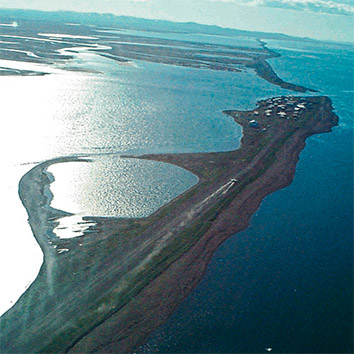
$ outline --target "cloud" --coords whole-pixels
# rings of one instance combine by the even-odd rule
[[[297,10],[309,10],[314,12],[318,12],[331,13],[345,15],[354,15],[354,6],[352,5],[346,4],[342,2],[335,2],[331,0],[270,0],[263,0],[267,6],[272,7],[284,7]]]
[[[240,5],[255,6],[271,7],[278,8],[289,9],[301,11],[309,11],[314,12],[336,14],[343,15],[347,15],[354,16],[354,6],[349,3],[353,2],[346,0],[281,0],[209,0],[210,2],[231,3]]]

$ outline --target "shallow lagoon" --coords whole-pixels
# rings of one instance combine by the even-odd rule
[[[2,292],[0,312],[6,311],[16,300],[37,275],[42,261],[41,252],[32,235],[23,206],[17,196],[18,182],[22,175],[39,162],[62,156],[116,154],[129,153],[227,151],[237,149],[242,131],[229,117],[221,113],[224,109],[241,108],[252,108],[258,99],[276,95],[286,92],[256,77],[252,71],[234,74],[205,70],[191,69],[136,61],[135,65],[125,66],[92,53],[79,52],[70,67],[94,72],[69,72],[62,64],[50,69],[51,75],[32,77],[0,77],[2,103],[0,110],[3,120],[1,147],[5,152],[0,186],[2,195],[9,202],[2,206],[2,217],[10,222],[2,224],[2,247],[6,252],[1,259],[3,272],[1,280],[6,292]],[[177,185],[167,183],[165,193],[171,198],[188,186],[189,175],[187,181],[180,179]],[[97,177],[91,174],[81,178],[82,185],[92,186]],[[42,70],[43,66],[25,63],[26,70]],[[158,200],[149,211],[165,202],[166,198],[159,194]],[[60,202],[60,208],[70,212],[70,197],[67,204]],[[106,199],[111,190],[101,191],[101,199]],[[139,175],[140,168],[130,175]],[[136,210],[136,205],[130,204],[131,210]]]
[[[59,238],[70,238],[79,236],[91,226],[93,226],[92,222],[86,222],[81,218],[85,216],[106,217],[135,218],[147,217],[152,214],[158,209],[197,183],[199,178],[183,169],[172,165],[152,161],[122,158],[118,155],[98,155],[86,162],[74,162],[54,164],[49,167],[48,171],[55,176],[55,181],[49,186],[54,196],[51,207],[73,213],[75,217],[65,217],[58,220],[59,224],[54,231]]]

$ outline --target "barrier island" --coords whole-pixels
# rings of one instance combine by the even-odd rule
[[[97,224],[82,236],[71,239],[60,239],[54,236],[53,229],[64,212],[50,208],[51,194],[48,187],[52,181],[46,169],[52,164],[77,160],[73,157],[53,160],[37,165],[22,178],[19,189],[21,199],[27,211],[33,232],[44,253],[44,262],[37,278],[14,306],[1,319],[1,352],[44,352],[48,353],[129,352],[144,342],[149,334],[167,319],[178,305],[200,281],[214,252],[224,240],[247,227],[250,218],[267,195],[290,184],[294,176],[296,165],[307,138],[314,134],[329,132],[338,124],[338,118],[333,112],[330,99],[326,97],[306,97],[281,96],[260,101],[255,109],[248,111],[229,110],[224,112],[244,128],[241,147],[236,151],[217,153],[176,154],[164,154],[126,157],[155,160],[177,165],[190,171],[199,177],[199,183],[161,208],[149,217],[138,219],[106,218],[87,217],[87,221]]]

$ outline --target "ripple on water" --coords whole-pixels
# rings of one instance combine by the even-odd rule
[[[154,161],[122,158],[118,156],[109,155],[96,157],[91,162],[68,162],[51,165],[47,170],[54,175],[55,181],[49,186],[54,196],[51,207],[75,214],[74,216],[66,217],[59,220],[59,224],[54,231],[60,238],[68,238],[80,236],[94,224],[83,219],[84,216],[107,217],[147,217],[165,204],[196,184],[198,179],[195,175],[183,169],[173,165]]]

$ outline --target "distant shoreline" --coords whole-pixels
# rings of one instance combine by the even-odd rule
[[[220,244],[233,234],[247,227],[250,217],[258,208],[263,198],[273,192],[290,184],[293,178],[298,159],[308,137],[314,134],[329,132],[338,122],[338,117],[333,113],[330,100],[326,97],[312,97],[302,98],[288,96],[260,101],[255,109],[250,111],[224,111],[243,127],[243,136],[240,149],[231,152],[213,153],[147,155],[133,158],[147,159],[170,163],[185,168],[199,177],[199,183],[145,219],[89,218],[97,222],[97,229],[76,239],[54,240],[51,245],[43,240],[41,246],[45,254],[54,245],[71,251],[45,257],[39,276],[13,308],[2,316],[0,337],[1,351],[12,352],[130,352],[144,341],[154,328],[163,323],[178,305],[199,282],[211,257]],[[29,213],[31,226],[38,241],[43,237],[43,229],[36,229],[34,222],[38,207],[38,198],[24,204]],[[26,312],[26,322],[22,319]]]
[[[70,63],[79,52],[93,53],[117,62],[121,65],[129,65],[135,60],[205,70],[225,71],[234,73],[238,73],[250,69],[254,71],[257,76],[279,87],[296,92],[318,92],[313,89],[287,82],[279,77],[267,60],[281,55],[266,47],[266,42],[260,39],[265,37],[260,33],[249,34],[249,38],[260,46],[244,46],[237,44],[237,37],[229,37],[235,39],[235,44],[213,44],[206,42],[192,41],[185,39],[178,40],[173,38],[153,38],[148,36],[129,34],[128,29],[120,28],[118,24],[114,28],[117,32],[106,32],[102,29],[107,27],[93,27],[83,23],[78,26],[70,26],[70,34],[67,33],[68,25],[55,21],[51,22],[52,26],[46,29],[47,23],[43,23],[39,20],[28,19],[24,22],[20,21],[17,27],[8,26],[2,27],[2,33],[15,42],[6,44],[0,51],[0,59],[10,60],[35,64],[58,65],[68,71],[97,72],[69,65]],[[27,76],[38,76],[50,74],[45,72],[30,70],[19,70],[8,68],[0,68],[0,76],[18,75]],[[165,34],[176,32],[160,31]]]

